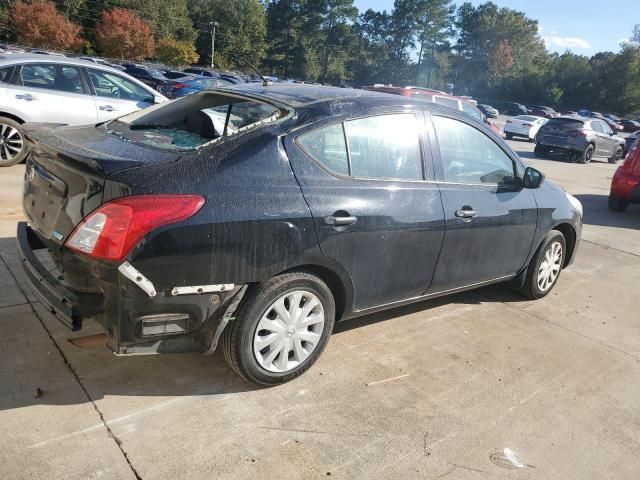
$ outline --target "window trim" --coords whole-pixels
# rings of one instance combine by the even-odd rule
[[[432,133],[434,138],[430,139],[437,153],[433,155],[435,159],[437,155],[436,183],[448,185],[456,185],[479,186],[491,188],[500,188],[508,190],[521,190],[521,187],[517,185],[503,185],[496,183],[457,182],[453,182],[445,180],[444,171],[444,166],[441,153],[440,145],[434,122],[431,120]],[[446,115],[440,112],[433,112],[430,118],[439,117],[444,118],[460,122],[476,130],[497,146],[512,163],[514,178],[521,179],[520,174],[519,167],[525,168],[520,162],[489,135],[482,131],[481,129],[462,118]]]
[[[91,96],[92,94],[86,79],[82,66],[70,64],[53,62],[54,63],[40,62],[27,62],[14,65],[14,68],[12,80],[12,84],[20,88],[35,89],[33,90],[47,92],[54,94],[67,94],[87,96]],[[29,86],[22,85],[21,79],[22,69],[25,66],[32,66],[34,65],[48,65],[74,68],[78,70],[83,91],[84,92],[69,92],[61,90]]]
[[[301,151],[323,170],[329,174],[342,180],[373,181],[415,183],[436,183],[435,180],[430,180],[426,163],[427,158],[426,154],[427,148],[433,163],[433,155],[430,146],[430,139],[426,129],[427,128],[426,117],[422,110],[403,110],[401,111],[391,111],[376,113],[371,113],[355,116],[345,118],[337,122],[328,122],[314,128],[310,128],[294,135],[293,142]],[[352,173],[351,162],[351,154],[348,140],[346,122],[374,117],[393,115],[398,115],[405,114],[413,115],[416,122],[418,122],[418,148],[421,161],[422,179],[407,179],[383,177],[374,177],[354,176]],[[320,130],[337,124],[341,125],[343,133],[347,156],[348,169],[349,175],[341,174],[330,169],[321,161],[307,151],[298,139],[306,134]],[[424,124],[424,129],[420,129],[420,122]]]

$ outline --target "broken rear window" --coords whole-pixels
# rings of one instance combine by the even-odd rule
[[[108,132],[129,141],[145,144],[164,149],[179,150],[192,150],[200,148],[205,145],[261,125],[273,122],[286,115],[288,111],[270,104],[245,97],[206,92],[200,92],[175,101],[158,105],[145,110],[141,110],[108,123]]]

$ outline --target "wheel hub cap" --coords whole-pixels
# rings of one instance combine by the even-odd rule
[[[544,255],[543,260],[540,265],[537,277],[537,286],[541,292],[546,292],[554,285],[560,272],[562,265],[562,245],[558,242],[552,242],[547,248]]]
[[[22,151],[23,145],[23,140],[19,131],[10,125],[0,124],[0,161],[10,161]]]
[[[278,298],[265,310],[255,330],[253,342],[253,353],[260,366],[270,372],[285,372],[295,369],[308,358],[318,345],[323,331],[325,318],[322,304],[316,295],[303,289],[284,293]]]

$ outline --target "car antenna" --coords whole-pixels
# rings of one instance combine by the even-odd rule
[[[263,86],[269,86],[273,84],[273,83],[265,78],[253,64],[245,59],[240,57],[236,55],[236,56],[232,57],[242,65],[248,66],[250,68],[261,78]]]

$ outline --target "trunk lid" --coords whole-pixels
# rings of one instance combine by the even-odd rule
[[[26,124],[24,130],[31,151],[27,160],[23,198],[23,207],[30,224],[40,235],[50,248],[60,247],[75,227],[84,217],[103,203],[105,185],[110,175],[128,169],[151,164],[168,163],[179,158],[174,152],[160,152],[127,142],[116,136],[107,134],[103,126],[64,127],[48,124]],[[126,192],[126,186],[115,191]]]

